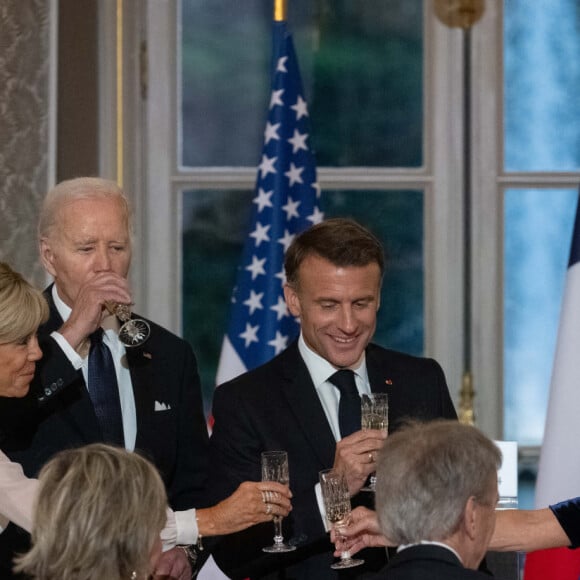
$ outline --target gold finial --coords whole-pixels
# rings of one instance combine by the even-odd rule
[[[434,6],[435,14],[439,20],[449,27],[460,27],[464,29],[470,28],[476,21],[480,19],[484,12],[485,0],[434,0]]]
[[[274,0],[274,21],[279,22],[286,21],[286,0]]]
[[[459,420],[462,424],[469,425],[475,425],[475,417],[473,403],[475,395],[473,387],[472,377],[470,373],[466,372],[463,376],[462,381],[462,385],[460,393],[459,414]]]

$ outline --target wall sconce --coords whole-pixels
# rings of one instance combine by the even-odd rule
[[[485,0],[434,0],[434,8],[435,14],[439,20],[449,27],[456,27],[466,29],[470,28],[483,14],[485,6]]]

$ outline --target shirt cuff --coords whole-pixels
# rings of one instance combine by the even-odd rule
[[[324,506],[324,502],[322,494],[320,482],[315,485],[315,493],[318,505],[319,510],[322,520],[325,531],[328,532],[332,529],[328,522],[326,516],[326,512]]]
[[[182,511],[174,511],[169,508],[167,510],[167,520],[165,528],[161,531],[161,537],[163,544],[163,550],[166,551],[178,545],[192,545],[196,543],[199,535],[195,508]]]
[[[54,330],[50,335],[59,346],[65,355],[69,360],[75,369],[78,370],[82,367],[83,361],[82,357],[76,352],[64,337],[64,336]]]

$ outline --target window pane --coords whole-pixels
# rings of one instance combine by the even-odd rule
[[[544,425],[565,274],[567,266],[577,197],[576,190],[509,190],[505,192],[504,321],[504,427],[506,439],[516,440],[525,445],[540,445],[543,438]]]
[[[579,170],[580,164],[580,66],[578,58],[580,53],[579,4],[576,0],[535,0],[531,2],[523,2],[516,0],[504,0],[504,50],[505,166],[507,171],[556,171]]]
[[[313,139],[319,165],[338,166],[421,166],[423,126],[423,25],[423,0],[332,0],[293,0],[288,6],[288,22],[294,38],[313,127]],[[269,99],[272,3],[255,0],[197,2],[182,0],[179,44],[181,85],[179,125],[181,136],[179,148],[181,166],[252,166],[257,164],[261,150],[263,130]]]
[[[197,355],[207,412],[211,400],[222,339],[227,327],[231,294],[251,211],[253,191],[186,191],[183,195],[182,277],[183,281],[183,335],[192,345]],[[322,202],[327,216],[350,216],[368,226],[379,236],[387,248],[388,266],[383,288],[376,335],[376,341],[386,346],[414,354],[421,354],[423,350],[423,193],[414,191],[324,191]]]

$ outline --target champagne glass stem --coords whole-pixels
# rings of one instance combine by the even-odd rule
[[[274,519],[275,533],[274,540],[275,544],[282,544],[283,542],[282,521],[282,517],[278,516],[275,516]]]

